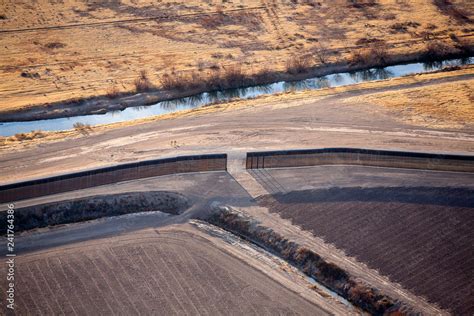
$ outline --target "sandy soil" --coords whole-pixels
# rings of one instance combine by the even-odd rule
[[[471,1],[455,1],[452,6],[436,5],[429,1],[402,1],[380,0],[374,5],[362,0],[358,6],[344,0],[332,1],[303,1],[295,6],[294,1],[226,1],[220,4],[210,1],[132,1],[128,0],[100,2],[73,0],[63,1],[59,6],[55,1],[39,0],[34,3],[9,0],[0,3],[0,111],[20,109],[34,105],[105,95],[111,95],[136,89],[134,83],[142,70],[146,71],[151,84],[160,88],[164,73],[178,75],[184,73],[195,72],[209,76],[237,65],[244,73],[253,74],[263,70],[284,71],[295,61],[304,65],[325,67],[350,61],[375,62],[379,57],[414,58],[418,56],[434,43],[447,52],[457,51],[473,44],[472,20],[474,9]],[[368,58],[375,48],[375,58]]]

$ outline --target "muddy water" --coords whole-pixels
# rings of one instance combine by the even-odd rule
[[[447,66],[456,66],[474,63],[474,57],[463,59],[453,59],[432,63],[414,63],[398,65],[381,68],[374,68],[353,72],[339,73],[297,81],[287,82],[283,81],[270,84],[212,92],[205,92],[194,96],[159,102],[153,105],[127,108],[122,111],[112,111],[104,114],[84,115],[71,117],[23,122],[16,122],[0,123],[0,136],[9,136],[19,133],[26,133],[34,130],[49,131],[56,131],[72,129],[74,124],[78,122],[91,125],[106,124],[137,119],[200,107],[215,102],[239,98],[245,99],[288,91],[311,90],[348,85],[361,82],[394,78],[415,73],[422,73],[441,69]]]

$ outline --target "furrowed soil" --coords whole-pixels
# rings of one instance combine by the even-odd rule
[[[252,315],[299,314],[328,315],[326,311],[301,297],[227,251],[216,247],[194,228],[188,224],[171,226],[163,229],[149,229],[110,238],[97,240],[21,255],[16,258],[16,312],[20,314],[30,313],[47,314],[180,314],[248,314]],[[6,280],[1,280],[2,289],[6,287]]]
[[[473,230],[474,192],[469,188],[443,187],[445,188],[419,187],[410,188],[402,187],[382,187],[368,188],[354,187],[336,188],[316,189],[274,194],[260,198],[259,204],[286,219],[341,249],[394,281],[457,315],[469,315],[474,309],[474,300],[472,294],[472,273],[474,266]]]
[[[323,69],[336,65],[362,66],[366,64],[415,59],[431,56],[471,52],[473,44],[473,20],[474,6],[472,1],[395,1],[389,0],[352,2],[343,0],[331,1],[227,1],[218,4],[213,1],[132,1],[128,0],[99,2],[72,0],[58,3],[51,0],[39,0],[34,3],[5,0],[0,5],[0,111],[13,111],[40,104],[75,100],[103,95],[114,97],[121,93],[137,91],[136,81],[142,70],[147,72],[147,87],[163,88],[165,74],[176,77],[193,73],[201,77],[212,77],[236,67],[247,75],[271,72],[289,73],[294,76],[305,75],[306,69]]]

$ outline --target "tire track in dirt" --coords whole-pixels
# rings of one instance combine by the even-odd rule
[[[104,62],[111,60],[117,60],[119,61],[124,59],[129,60],[133,58],[139,59],[144,57],[154,56],[147,53],[142,54],[107,55],[99,57],[73,58],[73,60],[53,63],[43,63],[28,65],[20,65],[16,66],[14,65],[0,66],[0,70],[10,71],[13,70],[35,68],[57,66],[61,66],[73,64]],[[362,49],[368,47],[365,45],[353,45],[351,46],[346,46],[343,48],[335,48],[331,49],[327,48],[325,50],[329,54],[333,54],[343,52],[349,52],[356,49]],[[426,42],[426,40],[419,38],[413,39],[390,42],[393,47],[413,45],[419,43]],[[277,57],[268,61],[268,59],[262,60],[257,60],[250,64],[257,64],[264,62],[271,64],[285,60],[285,57]],[[433,37],[433,40],[442,40],[450,38],[446,35]],[[233,62],[221,63],[223,68],[233,65]],[[463,38],[474,37],[474,34],[457,35]],[[194,67],[188,67],[187,69],[183,67],[183,71],[193,71]],[[159,53],[156,53],[155,58],[163,55]],[[128,79],[136,79],[136,76],[132,77]],[[8,56],[12,53],[2,54]],[[268,21],[264,21],[264,23],[269,23]],[[104,80],[97,80],[102,82]],[[282,38],[278,35],[280,39]],[[1,52],[0,56],[2,56]]]
[[[231,9],[219,11],[196,13],[183,14],[179,15],[160,16],[148,17],[144,18],[126,19],[121,20],[105,21],[86,23],[81,23],[64,25],[50,26],[29,28],[15,29],[10,29],[0,30],[0,34],[15,33],[33,32],[37,31],[65,29],[77,28],[90,27],[112,25],[126,24],[130,24],[150,21],[163,20],[170,20],[183,17],[203,16],[208,15],[213,15],[217,14],[239,12],[251,10],[260,10],[265,8],[262,6],[258,6],[256,7],[251,7],[236,9]]]
[[[280,45],[284,45],[285,41],[287,40],[287,36],[286,32],[282,29],[281,24],[279,21],[279,17],[277,13],[274,8],[275,4],[271,4],[270,2],[266,0],[262,0],[262,4],[264,5],[264,9],[266,13],[266,18],[264,22],[268,25],[273,29],[277,39],[278,39]]]

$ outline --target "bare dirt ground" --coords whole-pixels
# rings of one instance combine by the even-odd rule
[[[472,296],[472,280],[471,275],[474,268],[474,249],[471,242],[474,237],[471,227],[474,223],[472,215],[474,209],[473,188],[453,188],[405,187],[381,187],[368,188],[352,187],[335,187],[327,189],[316,189],[292,192],[263,197],[259,203],[275,213],[330,243],[385,275],[394,281],[424,297],[457,315],[466,315],[474,311],[474,300]]]
[[[152,313],[179,314],[187,313],[206,314],[250,314],[254,315],[297,314],[328,315],[326,311],[294,290],[312,292],[309,288],[288,288],[284,285],[280,273],[261,263],[259,268],[254,267],[256,258],[246,258],[247,263],[226,248],[222,241],[210,240],[210,236],[187,224],[157,229],[143,230],[119,236],[66,246],[22,255],[16,258],[17,277],[16,282],[17,295],[16,313],[75,314],[148,314]],[[241,250],[233,250],[242,257],[250,256]],[[322,306],[328,307],[337,303],[329,301]],[[339,313],[345,309],[341,305]]]
[[[135,82],[142,71],[146,71],[150,86],[163,87],[164,74],[178,76],[193,72],[205,77],[237,67],[247,74],[254,74],[270,70],[297,74],[309,66],[314,66],[321,70],[332,65],[350,62],[355,65],[414,59],[427,52],[445,54],[469,50],[473,43],[473,20],[474,9],[471,1],[348,1],[344,0],[332,1],[226,1],[218,4],[214,1],[135,1],[125,0],[104,2],[76,0],[62,1],[60,5],[55,1],[40,0],[33,3],[8,0],[0,3],[0,111],[15,110],[38,104],[74,100],[101,95],[115,95],[136,90]]]

